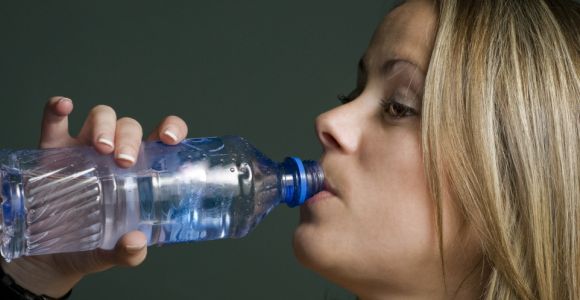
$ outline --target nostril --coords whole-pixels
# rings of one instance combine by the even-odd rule
[[[322,140],[325,145],[332,148],[340,148],[340,144],[338,142],[334,137],[334,136],[326,132],[323,132],[322,135]]]

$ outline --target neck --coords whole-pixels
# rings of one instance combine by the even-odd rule
[[[394,300],[403,299],[407,300],[458,299],[481,299],[489,276],[489,271],[481,262],[467,274],[462,276],[453,277],[449,276],[444,284],[440,278],[431,282],[424,282],[423,284],[405,288],[406,287],[380,286],[376,285],[372,288],[359,286],[358,287],[352,286],[346,288],[352,291],[358,296],[356,300]]]
[[[429,292],[415,291],[402,292],[392,291],[387,291],[372,293],[359,293],[357,299],[358,300],[407,300],[418,300],[449,299],[480,299],[483,291],[481,288],[469,288],[465,287],[455,291],[445,291],[445,290]]]

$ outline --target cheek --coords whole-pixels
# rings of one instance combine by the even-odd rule
[[[424,174],[419,137],[403,133],[399,135],[393,133],[387,141],[384,137],[367,137],[358,156],[344,158],[343,176],[348,179],[343,186],[344,209],[328,206],[325,217],[320,222],[300,225],[295,234],[295,249],[299,259],[306,265],[328,276],[355,274],[362,276],[387,279],[384,274],[397,274],[397,276],[412,277],[415,273],[428,265],[438,265],[437,235],[435,229],[435,210],[433,202],[430,198]]]
[[[399,259],[401,255],[406,256],[413,256],[415,260],[430,259],[437,242],[435,227],[435,208],[434,203],[430,197],[422,163],[422,155],[419,138],[415,136],[393,134],[387,143],[369,145],[368,150],[361,157],[361,164],[367,170],[365,180],[359,182],[358,195],[354,195],[357,204],[353,209],[357,222],[364,226],[363,231],[372,238],[382,242],[388,253],[376,248],[377,253]]]

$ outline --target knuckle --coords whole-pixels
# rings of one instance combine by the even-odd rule
[[[164,122],[178,122],[182,119],[177,116],[173,115],[169,115],[164,118]]]
[[[101,114],[115,114],[115,112],[113,108],[107,105],[99,104],[101,105],[96,105],[96,106],[92,108],[89,114],[92,116],[95,116]]]
[[[139,131],[142,131],[142,127],[140,123],[136,120],[130,117],[123,117],[118,120],[118,122],[120,125],[130,127]]]
[[[185,122],[182,118],[179,117],[174,115],[166,116],[162,123],[163,124],[167,125],[168,124],[172,124],[177,126],[182,130],[187,130],[187,126]]]
[[[57,102],[64,97],[60,96],[51,96],[53,97],[49,97],[47,101],[45,103],[45,110],[48,110],[54,107]]]
[[[64,97],[61,96],[51,96],[53,97],[49,97],[49,99],[45,102],[50,105],[51,104],[56,102],[62,98]]]

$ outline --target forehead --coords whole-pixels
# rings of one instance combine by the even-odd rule
[[[405,2],[387,14],[375,32],[370,45],[365,55],[365,63],[370,67],[383,65],[386,61],[396,59],[407,60],[415,64],[426,74],[432,49],[435,33],[436,17],[435,8],[433,2],[424,0],[411,0]]]

